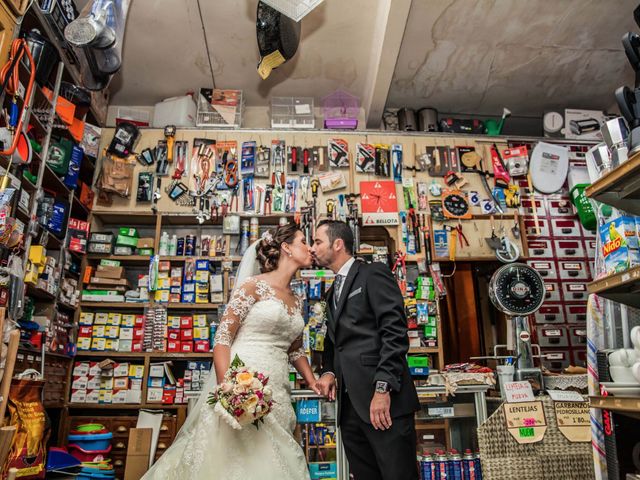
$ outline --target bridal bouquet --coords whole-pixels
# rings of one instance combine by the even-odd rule
[[[235,429],[242,429],[245,425],[253,424],[258,428],[260,422],[264,422],[264,417],[271,411],[273,404],[271,388],[267,384],[269,379],[265,375],[245,366],[241,359],[236,355],[224,377],[223,381],[218,384],[216,388],[209,396],[208,403],[214,406],[214,411],[219,415],[231,426]]]

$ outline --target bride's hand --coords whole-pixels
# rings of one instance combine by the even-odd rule
[[[321,389],[320,388],[316,379],[312,380],[314,381],[308,382],[308,385],[309,389],[313,390],[316,394],[321,395],[322,395]]]

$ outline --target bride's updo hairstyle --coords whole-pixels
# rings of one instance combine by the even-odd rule
[[[295,223],[288,223],[269,230],[265,231],[260,240],[256,246],[256,257],[259,263],[261,272],[266,273],[277,269],[281,253],[281,247],[282,243],[292,244],[299,229]]]

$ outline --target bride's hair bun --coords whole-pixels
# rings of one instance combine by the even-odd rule
[[[261,272],[264,273],[272,271],[276,269],[280,259],[282,243],[292,244],[299,229],[295,223],[287,223],[276,228],[265,231],[260,240],[256,246],[256,257],[259,263]]]

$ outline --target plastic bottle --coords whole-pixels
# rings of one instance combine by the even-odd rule
[[[162,232],[160,241],[159,250],[159,255],[169,255],[169,237],[167,232],[165,231],[166,232]]]
[[[240,247],[240,254],[243,256],[249,245],[250,232],[249,231],[249,220],[242,220],[241,226]]]
[[[171,238],[169,245],[169,255],[174,256],[178,255],[177,254],[177,236],[175,233]]]
[[[259,221],[257,217],[252,217],[250,220],[250,234],[249,243],[251,244],[258,240],[259,234]]]

